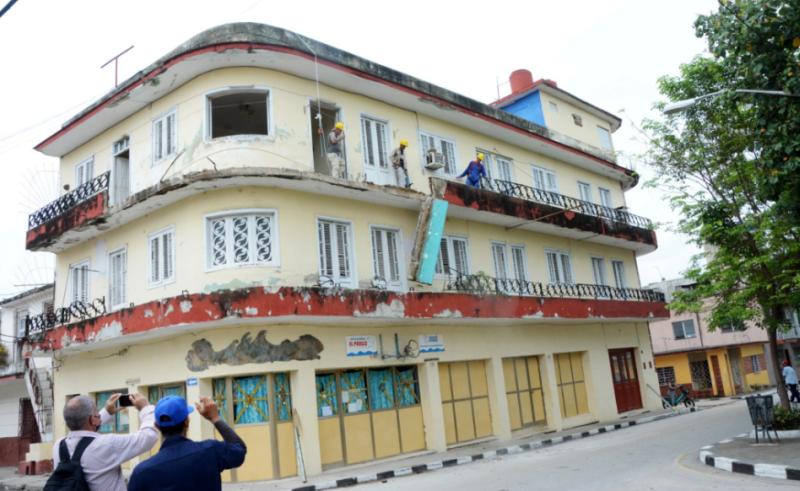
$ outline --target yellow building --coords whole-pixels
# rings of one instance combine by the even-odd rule
[[[646,321],[667,316],[662,294],[640,288],[635,258],[657,248],[650,221],[625,211],[624,191],[637,184],[637,174],[616,164],[606,137],[619,126],[619,119],[551,85],[540,97],[563,116],[539,123],[463,96],[288,31],[257,24],[229,24],[201,33],[143,70],[70,120],[36,149],[61,160],[61,181],[68,193],[29,217],[28,248],[56,253],[56,299],[64,299],[54,315],[32,318],[29,325],[39,349],[55,351],[55,406],[76,393],[93,393],[100,403],[113,391],[139,391],[154,400],[168,394],[213,396],[248,446],[247,461],[224,478],[237,482],[297,475],[299,455],[309,475],[334,467],[494,438],[509,439],[514,432],[555,430],[618,418],[620,413],[656,408],[661,402],[645,387],[657,385]],[[475,189],[456,176],[481,152],[490,175]],[[388,155],[405,139],[410,188],[393,168]],[[333,157],[329,134],[338,120],[345,126],[340,161]],[[102,431],[134,431],[136,419],[121,415]],[[212,427],[193,417],[190,438],[213,438]],[[539,93],[533,83],[515,86],[516,101]],[[63,421],[56,417],[55,437],[65,433]]]

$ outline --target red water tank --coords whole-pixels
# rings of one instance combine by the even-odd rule
[[[533,85],[533,80],[532,73],[526,69],[520,69],[512,72],[509,79],[511,88],[511,93],[513,94],[524,91]]]

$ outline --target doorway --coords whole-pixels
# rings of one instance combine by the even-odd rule
[[[112,167],[110,194],[110,201],[112,205],[122,202],[130,196],[130,169],[129,146],[129,137],[126,136],[114,143],[112,147],[113,162]]]
[[[332,176],[332,169],[327,157],[327,135],[334,129],[335,123],[341,119],[340,108],[332,103],[314,100],[310,102],[310,111],[312,138],[313,144],[314,172],[328,176]],[[345,173],[347,173],[346,154],[346,150],[347,138],[344,139],[343,146],[342,157],[345,161]]]
[[[618,413],[621,413],[642,408],[642,402],[635,358],[635,352],[633,348],[626,348],[622,349],[615,349],[609,350],[609,354],[614,390]]]
[[[728,351],[728,358],[733,381],[734,390],[734,394],[740,394],[744,392],[744,388],[742,372],[741,353],[739,348],[730,348]]]
[[[491,436],[492,432],[492,422],[489,401],[485,362],[481,360],[476,361],[439,363],[440,386],[447,446]]]

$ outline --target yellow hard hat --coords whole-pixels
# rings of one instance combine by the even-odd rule
[[[344,130],[344,123],[340,121],[335,124],[335,128],[340,130]]]
[[[401,139],[399,143],[402,146],[409,146],[409,141],[406,139]]]
[[[477,159],[480,161],[484,160],[485,157],[483,153],[478,153],[477,155]]]

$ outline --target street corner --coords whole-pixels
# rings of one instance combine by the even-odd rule
[[[755,431],[745,433],[702,447],[699,453],[699,460],[705,465],[724,471],[766,478],[800,481],[800,431],[771,431],[765,436],[763,432],[759,432],[757,441]]]

